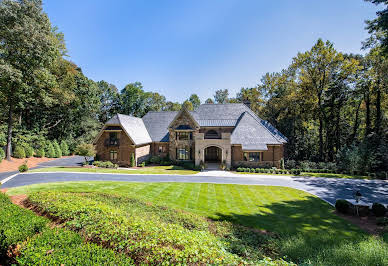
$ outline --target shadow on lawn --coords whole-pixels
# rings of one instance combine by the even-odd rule
[[[323,261],[330,262],[329,265],[335,265],[339,262],[344,262],[349,261],[349,254],[358,249],[360,244],[367,238],[367,235],[341,218],[333,214],[333,208],[315,197],[307,197],[306,200],[284,201],[280,203],[274,203],[266,205],[257,205],[260,209],[259,213],[247,214],[239,214],[233,213],[227,214],[217,213],[217,217],[212,219],[219,221],[226,221],[247,226],[274,233],[274,234],[268,233],[271,237],[265,245],[276,251],[281,257],[286,256],[296,263],[306,262],[308,259],[314,262]],[[237,227],[235,233],[237,239],[241,234]],[[369,261],[374,261],[374,258],[364,258]],[[383,245],[381,249],[386,248]]]

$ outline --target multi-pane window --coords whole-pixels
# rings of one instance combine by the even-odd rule
[[[190,132],[177,132],[177,140],[188,140],[192,139],[192,133]]]
[[[118,154],[118,152],[113,150],[111,151],[110,152],[110,160],[117,160]]]
[[[161,145],[158,147],[159,154],[160,153],[165,153],[166,151],[166,147]]]
[[[260,162],[262,159],[261,152],[245,152],[244,155],[244,159],[245,161],[254,162]]]
[[[109,145],[117,145],[118,143],[118,141],[117,132],[110,132],[109,135]]]
[[[190,149],[177,149],[177,159],[180,160],[190,160]]]

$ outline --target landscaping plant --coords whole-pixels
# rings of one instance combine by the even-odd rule
[[[24,149],[21,145],[17,145],[13,151],[13,157],[21,159],[26,157],[26,154]]]

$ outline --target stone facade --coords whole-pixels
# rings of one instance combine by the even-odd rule
[[[284,151],[283,145],[268,145],[266,151],[261,151],[261,162],[249,162],[244,157],[244,152],[241,145],[231,144],[231,135],[234,129],[233,127],[200,127],[187,111],[183,110],[177,116],[169,126],[169,142],[155,142],[139,145],[135,145],[123,130],[103,130],[100,136],[95,142],[98,160],[111,161],[122,166],[126,166],[130,165],[130,158],[133,153],[137,164],[146,160],[152,156],[169,157],[172,161],[177,161],[177,150],[180,149],[190,150],[190,155],[188,159],[198,165],[202,162],[206,163],[206,157],[205,153],[211,150],[217,153],[217,161],[225,163],[228,168],[240,166],[253,167],[280,167],[280,162],[283,157]],[[109,144],[109,134],[113,132],[117,134],[118,143]],[[176,138],[179,133],[188,133],[190,137],[184,140]],[[111,151],[117,152],[117,159],[111,160]],[[216,148],[207,149],[209,147],[218,147]]]

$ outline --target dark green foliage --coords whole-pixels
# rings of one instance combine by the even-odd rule
[[[145,167],[146,165],[145,161],[142,162],[137,165],[140,167]]]
[[[70,154],[69,148],[67,142],[64,140],[62,140],[60,144],[60,148],[62,152],[63,156],[69,156]]]
[[[2,147],[0,147],[0,164],[5,157],[5,153]]]
[[[59,158],[62,157],[62,151],[57,141],[55,139],[53,142],[53,146],[55,155],[54,156],[55,158]]]
[[[53,144],[49,141],[46,142],[45,150],[45,154],[47,158],[55,158],[55,150]]]
[[[17,244],[22,242],[28,238],[40,232],[45,228],[48,221],[47,219],[35,215],[32,211],[20,208],[19,206],[12,204],[8,197],[4,194],[0,192],[0,260],[7,250],[9,246]]]
[[[29,170],[29,169],[27,165],[28,164],[23,163],[25,164],[23,164],[18,167],[19,172],[25,172]]]
[[[130,161],[130,165],[131,167],[135,167],[136,165],[135,157],[134,153],[131,153]]]
[[[150,163],[156,164],[160,164],[161,160],[161,157],[159,156],[153,156],[149,159]]]
[[[376,220],[376,224],[380,226],[388,226],[388,217],[378,217]]]
[[[385,206],[379,203],[373,203],[372,207],[372,211],[376,217],[380,217],[385,215],[386,211],[386,210]]]
[[[301,174],[301,170],[299,169],[291,169],[290,172],[292,175],[300,175]]]
[[[104,168],[117,168],[118,166],[118,165],[113,163],[109,161],[94,161],[93,164],[94,166]]]
[[[26,145],[24,149],[25,149],[25,153],[27,158],[29,158],[33,156],[34,155],[34,151],[33,147],[29,146],[31,145]]]
[[[26,154],[24,149],[21,145],[17,145],[13,151],[13,157],[21,159],[19,158],[25,158],[26,156]]]
[[[64,221],[64,226],[77,231],[83,236],[88,238],[93,242],[99,243],[116,251],[120,251],[129,256],[137,263],[146,261],[152,264],[158,264],[162,262],[176,263],[219,264],[235,264],[243,261],[242,259],[232,254],[230,248],[217,238],[208,232],[208,221],[192,214],[188,214],[156,206],[151,206],[133,199],[119,196],[101,194],[53,193],[40,193],[30,195],[30,200],[36,205],[47,211],[52,215]],[[254,254],[261,251],[253,248],[250,252]],[[244,252],[241,256],[247,255]],[[82,209],[82,215],[79,214]],[[263,256],[259,253],[259,257]]]
[[[94,146],[91,144],[81,143],[76,147],[75,152],[76,155],[82,156],[85,158],[85,162],[89,161],[88,160],[88,157],[92,157],[95,156],[96,152]]]
[[[349,212],[350,208],[350,204],[349,202],[345,200],[340,199],[336,201],[335,208],[336,208],[338,212],[345,214],[347,214]]]
[[[39,149],[35,150],[35,157],[40,158],[45,157],[45,150],[42,148],[37,148]]]
[[[79,234],[60,228],[51,229],[44,230],[41,234],[37,235],[28,241],[22,248],[20,256],[15,259],[21,265],[113,265],[133,265],[133,260],[123,255],[116,253],[112,250],[104,248],[96,244],[85,242]]]

